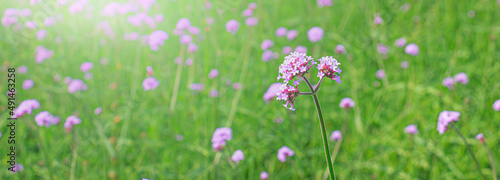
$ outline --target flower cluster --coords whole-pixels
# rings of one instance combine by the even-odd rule
[[[38,113],[35,117],[35,121],[39,126],[43,126],[50,127],[48,126],[53,125],[59,123],[59,117],[57,117],[51,114],[47,111],[45,111]]]
[[[230,141],[232,138],[232,131],[230,128],[226,127],[221,127],[223,128],[217,128],[214,133],[211,141],[212,143],[212,147],[215,151],[219,151],[222,150],[222,149],[226,143],[226,141]]]
[[[293,79],[294,77],[298,77],[302,76],[308,72],[315,63],[312,57],[308,55],[307,57],[305,53],[292,52],[290,55],[286,56],[284,62],[280,65],[279,70],[280,75],[278,76],[278,80],[283,79],[285,83],[288,83],[288,81]]]
[[[282,105],[291,110],[294,111],[295,109],[293,108],[295,99],[298,95],[299,92],[296,86],[295,87],[291,85],[286,84],[282,84],[279,89],[277,93],[277,100],[283,100],[287,103]]]
[[[74,115],[70,115],[72,116],[69,116],[66,120],[64,124],[64,127],[68,130],[70,130],[72,127],[73,126],[81,123],[81,119],[80,119],[76,116]]]
[[[341,82],[340,77],[341,69],[338,67],[340,64],[337,60],[330,56],[326,56],[328,57],[323,57],[318,60],[320,61],[317,67],[318,69],[318,75],[316,75],[320,78],[322,78],[325,76],[335,81],[340,84]]]
[[[278,151],[277,157],[281,162],[285,162],[286,161],[286,157],[290,157],[294,155],[294,151],[289,148],[290,147],[285,146],[281,147]]]
[[[21,117],[26,114],[31,114],[32,112],[32,110],[40,108],[40,103],[35,99],[29,99],[31,100],[26,100],[20,103],[18,107],[14,111],[14,116],[17,117]]]
[[[409,125],[408,126],[404,128],[404,132],[408,134],[417,134],[418,132],[418,130],[417,125],[411,124]]]
[[[443,134],[448,128],[448,126],[450,123],[458,121],[461,114],[459,113],[461,112],[451,111],[444,111],[440,113],[438,118],[437,129],[440,134]]]

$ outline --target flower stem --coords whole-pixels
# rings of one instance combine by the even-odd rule
[[[174,84],[174,88],[170,104],[169,111],[171,113],[173,113],[175,109],[175,106],[179,89],[180,81],[182,70],[182,60],[178,65],[176,73],[175,83]],[[184,51],[185,46],[181,44],[180,57],[183,61]]]
[[[483,144],[487,150],[491,166],[492,170],[493,178],[494,180],[498,180],[497,177],[496,171],[494,163],[494,160],[491,152],[486,143],[485,141]]]
[[[309,88],[313,92],[312,96],[314,100],[318,115],[319,119],[322,136],[324,146],[325,154],[328,165],[328,166],[330,173],[330,178],[336,179],[330,154],[330,149],[328,143],[328,137],[327,137],[325,125],[322,112],[319,101],[317,95],[308,79],[305,76],[303,77]],[[319,83],[318,86],[320,85]]]
[[[487,179],[486,178],[483,173],[482,173],[480,164],[479,163],[472,150],[467,142],[465,138],[461,133],[455,126],[453,122],[451,125],[451,126],[461,138],[464,142],[468,150],[471,155],[471,156],[475,162],[479,171],[479,172],[483,178],[483,179]]]
[[[342,139],[338,140],[336,144],[335,143],[334,151],[333,151],[331,159],[332,159],[332,163],[334,163],[338,154],[340,147],[341,143],[342,144],[343,138],[345,138],[346,131],[347,126],[348,116],[349,109],[346,109],[346,114],[344,119],[342,125],[341,133],[343,137],[342,138]],[[328,169],[325,169],[325,171],[322,179],[325,180],[327,179],[328,173]]]

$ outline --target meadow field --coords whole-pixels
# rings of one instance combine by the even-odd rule
[[[353,0],[258,0],[250,1],[218,0],[123,0],[110,1],[89,0],[0,0],[1,23],[0,32],[0,87],[2,95],[0,99],[0,179],[312,179],[329,179],[320,123],[313,98],[298,93],[284,94],[293,105],[293,111],[282,106],[288,102],[275,99],[284,87],[280,69],[281,64],[306,53],[316,63],[304,76],[314,84],[320,82],[320,57],[333,56],[341,65],[328,64],[336,75],[325,75],[317,94],[321,107],[336,179],[498,179],[500,169],[500,1],[492,0],[465,1],[459,0],[393,0],[375,1]],[[301,76],[295,74],[288,84],[301,92],[311,92]],[[14,156],[15,166],[10,164]]]

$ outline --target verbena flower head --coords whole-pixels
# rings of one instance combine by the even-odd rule
[[[341,83],[340,78],[341,70],[339,67],[340,63],[337,60],[330,56],[326,56],[319,59],[319,62],[317,66],[318,72],[318,73],[317,77],[322,78],[325,76],[331,79],[336,81],[339,85]]]
[[[374,24],[378,25],[382,23],[383,21],[383,19],[381,18],[379,13],[376,13],[374,20]]]
[[[377,70],[376,74],[376,78],[379,79],[383,79],[385,76],[385,71],[382,69],[378,69],[380,70]]]
[[[47,111],[43,111],[39,113],[35,116],[35,121],[38,125],[44,127],[42,126],[50,127],[48,126],[53,125],[59,123],[59,117],[57,117],[51,114]]]
[[[410,44],[409,44],[404,48],[406,49],[404,49],[407,54],[415,56],[419,53],[419,48],[416,44],[412,43]]]
[[[93,63],[89,62],[86,62],[82,63],[82,64],[80,68],[82,72],[87,72],[91,69],[93,68]]]
[[[459,82],[460,82],[460,83],[465,85],[469,83],[469,80],[467,76],[464,72],[461,72],[454,76],[454,81]]]
[[[282,48],[282,54],[290,54],[293,50],[293,48],[288,46],[286,46]]]
[[[47,31],[43,29],[40,29],[42,30],[38,30],[36,33],[36,36],[38,40],[43,40],[47,34]]]
[[[182,44],[187,44],[191,43],[192,39],[192,37],[190,35],[186,34],[183,35],[179,38],[181,39],[179,39]]]
[[[214,89],[209,92],[209,96],[213,98],[218,97],[219,93],[216,89]]]
[[[263,171],[262,171],[260,175],[260,179],[263,180],[267,180],[269,178],[269,174],[267,172]]]
[[[287,29],[284,27],[280,27],[275,31],[275,35],[278,37],[282,37],[286,35],[287,33]]]
[[[271,50],[267,50],[263,52],[262,57],[262,61],[266,62],[272,59],[273,57],[273,52]]]
[[[239,149],[235,151],[231,157],[231,160],[235,162],[238,162],[244,159],[244,154],[242,150]]]
[[[322,28],[318,27],[314,27],[312,28],[307,32],[308,38],[311,42],[316,42],[322,39],[323,38],[324,30]]]
[[[405,46],[407,42],[405,38],[400,38],[395,41],[395,45],[398,47],[404,47]]]
[[[440,113],[438,118],[437,129],[440,134],[443,134],[448,128],[448,126],[450,123],[458,121],[460,116],[460,112],[452,111],[444,111]]]
[[[355,106],[355,103],[351,98],[347,97],[345,98],[343,98],[340,102],[339,106],[342,108],[347,109],[351,108]]]
[[[404,132],[410,134],[416,134],[418,133],[418,129],[416,125],[412,124],[408,125],[408,126],[404,128]]]
[[[299,47],[298,45],[295,49],[296,52],[301,53],[307,53],[307,48],[304,46],[299,45]]]
[[[64,124],[64,127],[68,130],[70,130],[73,126],[81,123],[81,119],[80,119],[74,115],[70,115],[72,116],[69,116],[66,120]]]
[[[388,53],[388,47],[381,43],[380,42],[377,46],[377,50],[379,53],[384,55]]]
[[[54,55],[54,51],[52,50],[46,49],[46,48],[42,46],[38,46],[35,50],[36,53],[35,60],[38,64],[42,63],[45,60],[52,57]]]
[[[328,7],[333,5],[331,4],[333,4],[331,0],[317,0],[317,3],[318,7],[323,7],[327,6]]]
[[[25,65],[21,65],[23,66],[18,67],[18,73],[23,74],[27,73],[28,69]]]
[[[94,111],[95,114],[98,115],[102,113],[102,107],[97,107]]]
[[[147,39],[147,42],[150,48],[154,51],[155,51],[159,50],[159,46],[164,44],[164,41],[168,39],[169,37],[167,33],[161,30],[157,30],[150,34]]]
[[[23,80],[22,89],[26,90],[31,89],[34,85],[34,81],[30,79],[28,79],[24,81]]]
[[[258,18],[256,17],[250,17],[245,20],[245,24],[248,26],[253,26],[257,25],[258,22]]]
[[[238,31],[240,24],[237,20],[233,19],[232,19],[228,21],[225,26],[226,26],[226,31],[230,33],[234,34]]]
[[[282,162],[285,162],[287,157],[290,157],[294,155],[294,151],[289,148],[290,147],[284,146],[282,147],[278,150],[277,158]]]
[[[295,39],[298,35],[298,31],[296,30],[289,30],[286,35],[287,39],[291,41],[291,40]]]
[[[485,139],[484,135],[481,133],[480,133],[474,137],[482,143],[484,143]]]
[[[232,131],[230,128],[226,127],[221,127],[223,128],[217,128],[214,133],[211,141],[212,143],[212,148],[214,148],[214,150],[218,151],[222,150],[223,146],[227,143],[226,142],[231,140],[232,138]]]
[[[242,16],[244,17],[248,17],[252,15],[253,14],[253,10],[251,9],[246,9],[242,12]]]
[[[454,79],[451,77],[446,77],[442,82],[443,86],[447,87],[449,90],[453,90],[453,87],[455,83]]]
[[[202,91],[204,89],[204,85],[202,84],[196,83],[194,83],[190,85],[190,89],[196,91]]]
[[[500,99],[499,99],[495,101],[492,106],[495,111],[500,111]]]
[[[340,44],[335,47],[335,52],[338,54],[345,54],[346,52],[346,50],[344,46]]]
[[[144,91],[154,90],[158,87],[159,83],[159,82],[156,78],[152,77],[149,77],[144,80],[142,86],[143,84]]]
[[[280,75],[278,76],[278,80],[283,79],[284,79],[285,84],[286,83],[296,77],[300,77],[307,73],[311,68],[315,62],[311,56],[308,56],[304,53],[292,52],[292,53],[284,58],[284,62],[280,65],[279,70]]]
[[[82,80],[78,79],[74,79],[70,81],[68,85],[68,92],[72,94],[78,91],[84,91],[88,89],[88,87]]]
[[[187,29],[189,26],[190,28],[190,20],[186,18],[182,18],[177,22],[176,27],[176,29],[182,29],[180,30]]]
[[[409,64],[407,61],[403,61],[401,64],[401,68],[405,69],[408,68]]]
[[[270,39],[266,39],[262,42],[261,47],[262,50],[266,50],[273,46],[273,41],[269,40]]]
[[[209,78],[212,79],[218,76],[219,72],[217,69],[212,69],[209,73]]]
[[[297,86],[294,86],[286,84],[282,84],[279,89],[277,93],[276,93],[278,97],[277,96],[277,100],[281,100],[286,101],[286,104],[283,104],[286,108],[291,110],[294,111],[295,109],[293,108],[295,100],[295,99],[298,95],[299,91],[298,92]]]
[[[329,139],[332,141],[336,141],[334,140],[340,141],[342,138],[341,132],[338,130],[334,131],[333,131]]]

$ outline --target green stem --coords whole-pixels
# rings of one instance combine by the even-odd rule
[[[483,144],[487,150],[491,166],[492,170],[493,178],[495,180],[497,180],[497,176],[495,166],[494,164],[494,160],[491,152],[486,143],[485,141]]]
[[[483,173],[482,173],[480,164],[479,163],[472,150],[467,142],[465,138],[455,126],[453,122],[451,125],[451,126],[461,138],[464,142],[468,150],[471,155],[471,156],[475,162],[479,171],[479,172],[483,178],[483,179],[487,179],[486,178]]]
[[[330,173],[330,178],[336,179],[330,154],[330,149],[328,143],[328,139],[327,135],[324,121],[322,112],[319,101],[317,95],[308,79],[304,76],[303,77],[309,88],[313,92],[312,96],[314,100],[316,107],[319,119],[321,130],[324,147],[326,159],[328,164],[328,166]]]

